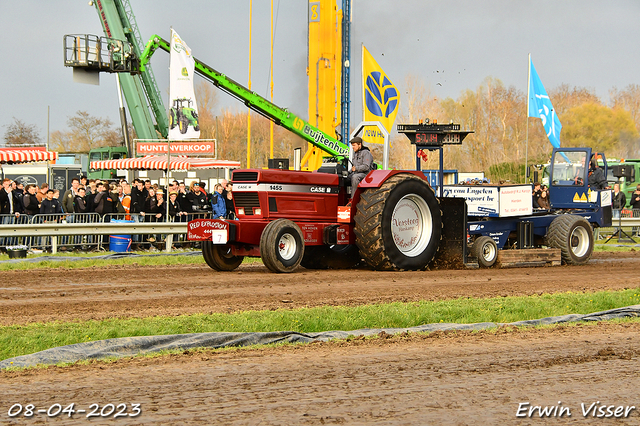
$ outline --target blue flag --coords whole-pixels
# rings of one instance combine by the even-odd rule
[[[528,116],[540,118],[550,142],[556,148],[560,148],[560,133],[562,126],[557,115],[555,110],[552,105],[548,95],[530,59],[530,73],[529,88],[528,111]]]

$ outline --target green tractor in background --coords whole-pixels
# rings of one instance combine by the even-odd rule
[[[181,99],[175,99],[172,107],[170,110],[170,129],[174,129],[178,125],[181,134],[186,134],[189,124],[193,127],[195,131],[199,131],[200,129],[197,112],[191,106],[193,102],[191,99],[183,98]]]

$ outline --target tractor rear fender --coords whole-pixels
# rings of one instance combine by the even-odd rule
[[[429,184],[429,183],[426,177],[422,172],[411,170],[373,170],[368,173],[363,180],[359,183],[358,188],[352,188],[352,191],[355,191],[354,195],[352,198],[353,205],[357,205],[360,199],[360,192],[365,189],[381,187],[388,179],[397,174],[411,174],[419,177]],[[355,214],[355,210],[354,208],[351,215]]]
[[[424,180],[427,181],[427,180],[424,174],[418,171],[410,170],[373,170],[360,182],[359,187],[362,188],[378,188],[386,181],[391,177],[397,174],[412,174],[419,177]]]

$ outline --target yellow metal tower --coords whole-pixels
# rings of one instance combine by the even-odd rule
[[[308,52],[308,64],[307,68],[309,95],[309,117],[308,121],[329,135],[336,135],[335,128],[339,125],[340,109],[341,49],[341,31],[342,11],[337,9],[336,0],[315,0],[309,2],[308,23],[309,27]],[[308,170],[316,170],[322,165],[323,152],[309,143],[308,149],[302,160],[302,165]]]

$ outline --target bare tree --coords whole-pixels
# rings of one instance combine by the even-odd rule
[[[123,138],[119,129],[113,127],[113,123],[109,120],[91,116],[85,111],[78,111],[75,116],[69,117],[67,124],[71,130],[64,132],[57,131],[52,134],[51,148],[63,152],[87,152],[94,148],[105,146],[119,146],[123,144]]]
[[[13,121],[10,125],[5,125],[6,131],[4,136],[5,146],[10,147],[37,146],[42,146],[44,145],[37,129],[36,125],[29,125],[18,119],[13,116]]]
[[[638,130],[640,131],[640,85],[633,84],[628,86],[623,90],[619,91],[614,87],[610,92],[610,97],[613,108],[623,108],[629,112]]]

